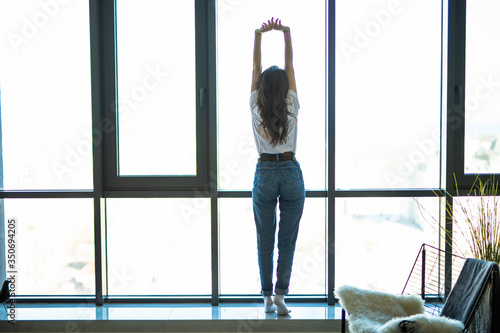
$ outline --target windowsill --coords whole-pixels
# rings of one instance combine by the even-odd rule
[[[102,307],[86,304],[16,304],[15,311],[15,327],[8,323],[6,313],[2,309],[0,331],[9,330],[14,330],[18,332],[51,332],[55,331],[70,332],[134,332],[138,331],[159,332],[171,331],[180,332],[330,332],[340,332],[341,312],[340,306],[329,306],[324,303],[289,303],[288,306],[291,311],[290,316],[279,316],[275,313],[266,314],[261,304],[239,303],[235,304],[229,303],[218,306],[212,306],[208,304],[106,304]]]

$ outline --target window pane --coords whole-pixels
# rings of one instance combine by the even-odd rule
[[[422,188],[439,186],[441,78],[441,1],[427,0],[415,2],[403,2],[380,0],[365,0],[361,1],[341,0],[336,2],[336,151],[336,187],[342,189],[365,188]],[[425,16],[425,24],[421,23]]]
[[[337,286],[348,284],[370,289],[398,293],[402,291],[422,243],[426,243],[437,247],[439,226],[431,220],[431,216],[439,217],[439,198],[418,198],[418,202],[430,215],[421,213],[417,204],[412,198],[356,198],[354,199],[336,199],[336,224],[335,257],[336,273],[335,277]]]
[[[261,26],[263,20],[278,15],[283,24],[290,26],[294,56],[293,60],[300,106],[298,121],[297,158],[302,168],[307,189],[326,189],[326,180],[325,92],[326,88],[325,79],[325,0],[308,1],[272,0],[232,1],[218,0],[218,42],[218,87],[219,153],[219,188],[230,190],[249,190],[252,186],[257,156],[252,130],[250,108],[249,104],[252,68],[254,31]],[[283,69],[284,61],[284,49],[283,32],[272,31],[265,34],[262,39],[262,64],[263,70],[274,64]],[[314,20],[304,20],[303,17],[314,17]]]
[[[95,295],[95,276],[93,210],[93,199],[2,199],[0,204],[5,211],[5,216],[1,217],[7,231],[9,227],[9,221],[15,220],[15,266],[7,269],[16,268],[16,295],[20,296],[27,295]],[[3,253],[8,253],[11,238],[7,236],[4,243]]]
[[[221,293],[225,295],[236,294],[260,294],[260,278],[257,257],[257,242],[255,224],[253,215],[252,200],[248,198],[220,199],[220,235]],[[293,263],[290,290],[290,294],[319,294],[324,295],[326,291],[326,257],[325,242],[326,200],[321,198],[307,198],[300,226]],[[277,243],[274,257],[275,261],[274,268],[276,273],[276,262],[278,255]]]
[[[108,291],[110,296],[123,295],[206,295],[211,294],[210,199],[202,198],[192,199],[107,199]]]
[[[196,112],[195,69],[195,20],[194,1],[160,0],[117,0],[117,36],[119,132],[119,175],[196,175]]]
[[[500,83],[500,23],[496,15],[500,9],[500,2],[492,0],[479,0],[475,1],[467,1],[466,30],[466,72],[465,95],[465,173],[500,173],[500,111]]]
[[[68,2],[54,2],[3,0],[0,4],[0,111],[1,115],[0,150],[3,160],[3,181],[0,185],[5,189],[92,189],[92,150],[89,24],[88,1],[79,0]]]

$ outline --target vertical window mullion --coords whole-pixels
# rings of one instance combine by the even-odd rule
[[[327,141],[328,153],[327,157],[328,175],[327,191],[328,195],[327,200],[327,235],[326,239],[327,271],[327,299],[329,306],[336,303],[334,292],[335,288],[335,187],[335,94],[335,21],[335,0],[328,1],[326,36],[327,50],[327,85],[328,89],[327,98],[327,115],[328,123]]]
[[[447,193],[453,194],[456,193],[455,182],[456,175],[458,184],[462,184],[464,180],[464,140],[465,118],[464,98],[465,76],[465,24],[466,0],[457,1],[451,0],[448,3],[448,40],[447,63],[448,68],[447,73],[447,108],[446,131],[446,163],[445,170],[446,183],[445,185]],[[445,256],[445,270],[448,271],[451,266],[452,241],[453,225],[452,216],[446,214],[444,225],[446,231],[445,240],[445,249],[447,252]],[[445,196],[444,201],[445,207],[449,207],[453,210],[453,197]],[[450,281],[445,281],[445,290],[448,291],[451,289]]]
[[[449,1],[448,14],[448,65],[447,78],[448,82],[447,87],[447,125],[446,148],[447,155],[446,162],[446,186],[449,193],[453,193],[454,185],[454,175],[456,175],[459,183],[463,183],[464,165],[464,139],[465,117],[464,103],[465,69],[465,1]]]
[[[217,183],[218,185],[217,158],[217,88],[217,54],[217,40],[216,36],[217,32],[216,3],[217,0],[203,1],[196,1],[197,18],[197,37],[199,43],[205,40],[205,48],[198,48],[197,59],[203,68],[204,79],[200,78],[198,85],[198,90],[200,93],[200,103],[199,107],[201,111],[199,124],[199,131],[206,134],[208,139],[205,143],[207,149],[203,149],[202,153],[201,160],[205,161],[208,168],[207,186],[211,197],[211,212],[210,216],[211,230],[211,303],[215,306],[219,305],[221,289],[220,264],[220,243],[219,220],[219,201]],[[201,96],[202,89],[205,93]],[[205,98],[202,102],[201,98]]]
[[[106,294],[106,289],[104,285],[106,282],[104,277],[105,267],[105,238],[102,232],[105,217],[102,213],[103,197],[103,130],[103,89],[105,85],[103,81],[102,48],[104,38],[103,29],[104,22],[112,22],[113,16],[112,1],[89,1],[90,28],[91,58],[92,102],[92,132],[99,135],[92,135],[93,145],[93,173],[94,189],[93,193],[94,199],[94,242],[95,264],[95,281],[96,287],[95,291],[96,305],[103,305]]]

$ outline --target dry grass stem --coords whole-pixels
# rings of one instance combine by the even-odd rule
[[[455,252],[460,255],[466,257],[472,257],[489,261],[500,263],[500,226],[499,205],[500,197],[498,194],[499,182],[494,177],[483,182],[477,175],[474,183],[466,196],[459,196],[458,191],[455,197],[446,192],[447,200],[443,200],[445,209],[446,215],[452,222],[453,231],[447,230],[440,221],[439,217],[433,216],[416,200],[419,210],[424,219],[432,225],[435,230],[440,229],[445,236],[447,240],[451,239],[451,245]],[[455,179],[455,185],[457,185],[456,177]]]

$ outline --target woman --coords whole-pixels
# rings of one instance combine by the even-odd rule
[[[257,232],[258,259],[262,292],[266,312],[278,311],[278,315],[286,315],[290,312],[285,304],[284,297],[288,292],[295,246],[305,198],[305,191],[301,168],[295,157],[297,134],[297,118],[299,106],[296,91],[296,85],[293,66],[290,29],[282,25],[280,20],[273,18],[255,31],[253,70],[250,103],[252,113],[253,131],[259,155],[252,193],[254,216]],[[285,43],[285,70],[273,66],[262,72],[261,63],[261,35],[271,30],[283,31]],[[276,227],[276,209],[278,201],[280,212],[278,238],[278,249],[277,276],[274,301],[271,297],[273,293],[273,255]]]

